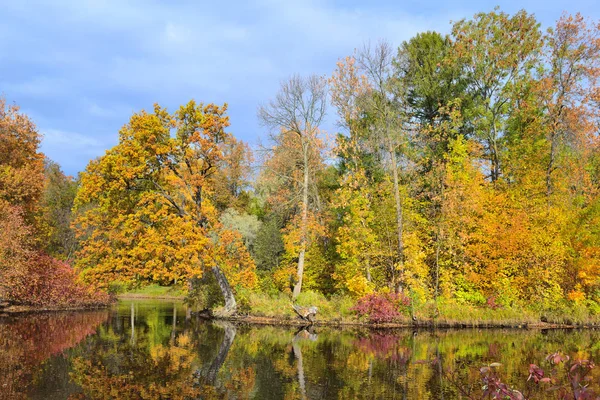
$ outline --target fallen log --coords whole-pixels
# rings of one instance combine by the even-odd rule
[[[310,322],[311,324],[315,321],[318,310],[316,306],[305,307],[292,304],[292,307],[297,315],[303,320]]]

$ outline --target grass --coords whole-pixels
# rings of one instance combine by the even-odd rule
[[[150,298],[173,297],[185,297],[185,292],[178,286],[163,286],[156,284],[152,284],[138,288],[124,291],[117,294],[121,297],[139,297]]]
[[[263,293],[251,292],[242,292],[238,296],[241,311],[253,316],[269,318],[288,319],[295,319],[296,315],[292,308],[292,302],[289,296],[285,294],[271,295]],[[354,305],[354,301],[350,297],[344,296],[333,296],[328,299],[322,294],[311,291],[307,291],[300,294],[295,304],[303,306],[316,306],[318,309],[318,319],[322,321],[339,322],[352,322],[357,320],[350,308]]]
[[[518,307],[499,307],[494,309],[486,306],[478,306],[467,304],[460,304],[454,301],[440,300],[435,312],[435,303],[431,301],[423,305],[413,312],[419,323],[432,324],[440,326],[511,326],[515,327],[528,325],[533,326],[546,322],[550,324],[575,325],[596,324],[600,323],[600,315],[591,313],[585,306],[573,306],[560,311],[544,312]],[[289,296],[284,294],[270,295],[264,293],[250,292],[242,292],[237,294],[242,313],[257,317],[272,318],[282,320],[288,320],[297,318],[291,306],[292,302]],[[355,312],[351,310],[357,300],[347,296],[334,296],[328,298],[319,293],[308,291],[301,293],[296,303],[303,306],[315,306],[319,309],[318,318],[322,322],[345,323],[364,322],[364,319],[359,319]],[[397,323],[411,324],[412,320],[409,315],[404,315]]]
[[[442,325],[457,325],[461,324],[474,326],[491,325],[504,325],[519,326],[517,325],[540,323],[540,318],[536,313],[526,309],[505,307],[493,309],[488,307],[479,306],[475,306],[467,304],[459,304],[452,302],[442,302],[438,303],[439,313],[435,319],[437,324]],[[427,318],[429,316],[417,313],[417,317]]]

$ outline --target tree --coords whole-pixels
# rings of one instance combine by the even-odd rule
[[[465,67],[468,89],[475,102],[472,116],[475,126],[475,134],[481,139],[485,149],[485,156],[488,161],[489,177],[492,182],[497,182],[502,174],[501,161],[504,149],[502,141],[510,111],[511,99],[518,97],[524,80],[529,80],[539,61],[539,54],[542,45],[540,28],[533,15],[520,11],[512,16],[496,10],[489,13],[479,13],[471,20],[461,20],[454,24],[452,34],[454,41],[452,52],[454,60]]]
[[[400,290],[402,289],[404,275],[403,206],[400,191],[399,166],[398,155],[406,145],[406,137],[402,131],[403,116],[398,105],[398,89],[402,90],[403,88],[392,84],[392,48],[387,42],[381,42],[373,48],[366,45],[359,54],[358,62],[366,77],[370,88],[370,95],[363,97],[363,106],[368,114],[373,115],[373,135],[374,145],[384,151],[389,159],[389,167],[392,177],[396,216],[397,242],[399,266],[399,276],[396,282],[391,283]]]
[[[197,104],[191,101],[172,114],[155,104],[153,115],[142,111],[132,116],[130,122],[121,129],[119,144],[99,159],[90,163],[81,178],[81,185],[76,198],[76,209],[82,211],[77,222],[82,248],[79,254],[78,265],[86,279],[106,283],[116,279],[134,282],[140,279],[171,282],[199,277],[206,271],[212,271],[225,300],[224,315],[233,314],[237,307],[231,283],[251,286],[255,283],[254,264],[242,242],[239,233],[223,228],[212,200],[215,174],[224,157],[222,147],[231,137],[225,130],[229,123],[225,106]]]
[[[0,224],[2,231],[0,238],[0,299],[8,299],[18,301],[13,294],[14,290],[19,287],[30,278],[29,269],[31,261],[36,255],[37,234],[36,217],[39,212],[39,201],[44,187],[43,156],[38,150],[40,142],[40,135],[32,121],[24,114],[20,113],[18,105],[7,105],[4,98],[0,98]]]
[[[265,219],[257,233],[253,250],[254,259],[257,265],[257,269],[261,271],[273,272],[280,264],[282,255],[284,251],[284,246],[281,232],[282,226],[282,222],[277,214],[271,212]]]
[[[230,135],[223,142],[221,149],[223,153],[222,159],[215,173],[213,181],[215,186],[214,191],[214,201],[217,208],[222,211],[228,208],[235,208],[241,212],[250,200],[248,192],[250,178],[252,173],[251,166],[254,159],[251,150],[245,142],[241,141]]]
[[[26,115],[19,112],[19,107],[15,105],[7,105],[4,98],[0,98],[0,157],[0,199],[12,206],[18,206],[23,210],[26,221],[32,223],[44,186],[43,165],[44,155],[38,151],[41,137],[34,124]]]
[[[253,252],[258,233],[262,225],[257,216],[239,212],[233,208],[228,208],[222,213],[220,220],[224,227],[231,230],[235,230],[239,232],[247,249],[252,253]]]
[[[43,223],[47,226],[49,238],[45,247],[49,253],[63,259],[67,260],[71,259],[75,250],[76,244],[74,232],[70,227],[72,220],[72,209],[77,190],[78,183],[70,177],[65,175],[58,164],[46,158],[44,165],[45,185],[42,201]]]
[[[429,236],[433,238],[434,248],[432,252],[435,283],[435,296],[438,296],[441,257],[443,252],[445,195],[446,184],[445,180],[450,142],[461,132],[466,134],[467,126],[462,121],[462,115],[470,103],[465,90],[466,86],[462,66],[451,58],[452,43],[449,37],[444,37],[436,32],[425,32],[417,35],[401,45],[394,61],[395,75],[405,91],[405,100],[407,107],[407,120],[411,122],[413,132],[412,143],[415,150],[412,155],[418,174],[413,184],[414,197],[421,198],[427,205],[426,218],[431,222]],[[461,126],[457,126],[457,115],[461,116]]]
[[[542,76],[536,93],[543,103],[544,115],[543,126],[547,134],[547,140],[549,145],[545,175],[546,193],[549,197],[553,190],[553,175],[562,167],[560,157],[566,147],[582,155],[593,141],[597,130],[597,123],[600,116],[598,105],[600,70],[600,26],[587,21],[579,14],[574,16],[565,14],[558,21],[555,29],[550,29],[546,37],[545,60],[548,66]]]
[[[311,159],[319,148],[320,125],[325,115],[327,90],[325,79],[315,76],[304,78],[293,76],[290,80],[281,84],[280,90],[273,101],[266,106],[260,108],[258,114],[261,121],[275,132],[272,138],[280,148],[288,146],[287,154],[296,153],[299,157],[297,161],[302,172],[301,188],[301,213],[297,270],[297,278],[293,291],[294,300],[301,292],[308,238],[309,212],[309,197],[311,171]]]

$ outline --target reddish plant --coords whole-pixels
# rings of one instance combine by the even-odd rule
[[[496,296],[494,295],[490,296],[486,299],[486,301],[487,307],[494,310],[502,307],[501,306],[501,305],[497,303],[496,302]]]
[[[109,303],[109,296],[105,293],[97,291],[79,281],[76,273],[68,263],[60,261],[42,253],[37,253],[25,266],[26,272],[13,282],[8,295],[8,299],[18,304],[48,307],[92,307]]]
[[[528,380],[532,380],[536,383],[550,383],[554,385],[548,390],[555,391],[560,399],[574,398],[576,400],[596,400],[600,397],[588,386],[592,378],[587,374],[595,367],[594,363],[588,360],[577,360],[571,361],[570,356],[557,352],[547,356],[546,358],[552,369],[546,377],[544,370],[535,364],[531,364],[529,370],[529,376]],[[567,382],[562,382],[558,379],[556,367],[563,363],[566,371]]]
[[[410,299],[406,296],[393,293],[373,293],[360,298],[352,309],[360,317],[365,317],[372,323],[383,323],[392,322],[401,318],[400,307],[406,307],[410,305]]]

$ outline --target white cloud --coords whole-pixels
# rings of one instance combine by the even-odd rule
[[[43,135],[42,146],[56,147],[76,149],[91,149],[92,152],[94,149],[103,148],[107,144],[97,139],[78,133],[65,131],[57,129],[45,129],[40,131]]]
[[[83,170],[89,161],[103,155],[107,149],[115,145],[117,141],[117,134],[111,135],[104,140],[100,140],[94,137],[79,133],[66,131],[58,129],[42,129],[41,132],[43,136],[41,147],[42,152],[51,159],[58,162],[68,174],[73,174],[77,171]]]
[[[68,87],[69,83],[60,77],[35,76],[28,79],[17,81],[2,81],[2,86],[7,93],[11,95],[22,95],[40,98],[41,97],[51,97],[61,93]]]

